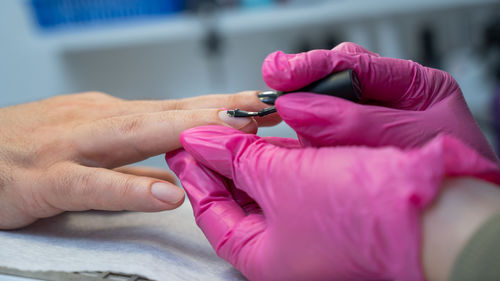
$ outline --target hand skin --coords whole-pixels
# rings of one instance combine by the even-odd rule
[[[485,222],[494,215],[500,213],[500,190],[499,186],[480,180],[472,178],[455,178],[445,180],[442,185],[442,192],[434,203],[423,213],[422,220],[422,235],[423,239],[422,262],[425,274],[428,281],[445,281],[449,280],[454,263],[462,248],[466,245],[468,241],[481,226]]]
[[[184,191],[172,183],[173,177],[169,172],[156,169],[123,166],[176,149],[180,147],[179,134],[186,129],[200,125],[217,124],[233,127],[254,134],[259,126],[273,125],[281,121],[276,114],[267,118],[259,118],[258,122],[249,118],[227,118],[219,108],[238,108],[254,111],[267,107],[257,99],[255,90],[229,95],[211,95],[179,100],[151,101],[128,101],[97,92],[59,96],[44,100],[0,109],[0,218],[0,229],[13,229],[29,225],[38,219],[50,217],[66,211],[78,211],[94,209],[115,211],[123,210],[153,212],[173,209],[181,205],[184,199]]]

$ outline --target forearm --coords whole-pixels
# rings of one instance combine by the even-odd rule
[[[443,184],[442,191],[437,201],[424,212],[422,220],[422,224],[423,250],[422,255],[424,271],[426,276],[429,281],[445,281],[449,279],[454,263],[460,254],[460,252],[479,228],[489,219],[500,212],[500,188],[490,183],[476,179],[470,178],[447,179]]]

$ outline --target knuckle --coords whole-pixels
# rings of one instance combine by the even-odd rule
[[[57,170],[59,171],[53,171],[50,175],[49,180],[51,181],[51,185],[55,190],[55,194],[57,194],[63,197],[67,197],[70,194],[71,188],[70,188],[73,184],[75,177],[72,173],[65,171],[61,171]]]
[[[127,176],[123,181],[122,189],[121,187],[120,189],[120,193],[122,198],[124,198],[128,197],[128,195],[132,194],[136,185],[137,185],[135,177],[131,176]]]
[[[102,98],[108,99],[112,99],[116,98],[112,96],[103,92],[97,91],[91,91],[87,92],[81,93],[83,94],[81,95],[87,98],[104,99]]]
[[[63,95],[56,97],[62,100],[68,100],[66,99],[74,100],[74,99],[86,101],[89,100],[95,100],[104,99],[115,98],[103,92],[97,91],[87,91],[85,92],[75,93],[73,94]]]
[[[59,96],[54,98],[49,99],[46,101],[48,116],[52,116],[56,121],[63,122],[67,120],[84,120],[88,119],[88,116],[93,116],[102,114],[110,110],[111,105],[120,99],[98,92],[86,92],[83,93]]]
[[[2,197],[1,194],[7,190],[9,186],[11,186],[14,181],[14,176],[15,172],[13,166],[14,168],[14,163],[7,157],[1,154],[0,155],[0,198]]]
[[[243,100],[242,99],[242,94],[245,92],[240,92],[239,94],[235,94],[227,95],[226,97],[226,101],[228,106],[232,106],[233,107],[241,105]]]
[[[91,182],[94,177],[95,179],[95,174],[97,174],[93,171],[91,170],[89,171],[81,174],[77,176],[75,180],[76,186],[81,187],[82,191],[84,194],[82,195],[90,195],[92,194],[91,190]]]
[[[342,50],[346,49],[348,50],[353,49],[357,49],[359,46],[357,44],[350,42],[343,42],[339,44],[334,48],[337,50]]]
[[[73,197],[72,204],[82,204],[81,208],[86,209],[93,209],[97,207],[101,209],[106,206],[105,200],[103,196],[99,196],[99,183],[98,185],[99,180],[98,171],[91,169],[86,169],[86,171],[76,176],[73,180],[73,186],[69,192],[69,196]]]
[[[52,174],[53,187],[56,189],[56,194],[60,195],[62,199],[63,198],[67,198],[75,196],[84,196],[88,192],[88,188],[90,177],[90,175],[86,174],[78,173],[69,168],[64,168],[62,169],[56,169]]]
[[[257,97],[257,91],[243,91],[234,94],[226,95],[223,100],[225,106],[229,108],[240,108],[246,110],[257,110],[266,106],[266,105],[260,102]]]
[[[26,212],[31,214],[35,217],[47,217],[59,213],[58,209],[54,206],[51,192],[42,192],[46,186],[46,183],[44,182],[43,175],[37,171],[24,170],[22,179],[16,181],[13,185],[16,185],[14,192],[18,190],[21,191],[16,195],[18,202],[22,203],[18,206]]]
[[[437,70],[437,71],[441,76],[443,80],[451,84],[458,84],[454,77],[449,73],[445,71],[441,70]]]
[[[101,197],[97,195],[96,180],[98,179],[97,170],[87,169],[83,172],[79,172],[67,173],[63,178],[61,182],[60,191],[61,198],[66,201],[62,204],[69,204],[73,205],[66,208],[72,208],[76,207],[80,209],[90,209],[103,204],[99,204]]]
[[[1,193],[6,191],[8,184],[9,186],[13,179],[12,178],[10,175],[10,171],[4,169],[3,171],[6,171],[6,173],[0,173],[0,195]]]
[[[64,209],[68,209],[70,202],[73,202],[73,198],[80,194],[76,194],[80,189],[79,176],[69,167],[62,163],[61,164],[50,167],[45,174],[46,184],[49,190],[44,193],[48,195],[46,201],[50,204],[56,206],[60,206]]]
[[[174,99],[172,100],[168,100],[160,101],[156,102],[156,106],[154,106],[160,110],[160,111],[177,110],[179,106],[179,101]]]
[[[182,110],[188,103],[188,102],[184,100],[189,100],[189,98],[184,98],[186,99],[172,99],[159,101],[159,108],[161,111],[165,111],[174,110],[172,111],[178,110]]]
[[[426,74],[429,89],[433,89],[437,92],[441,91],[447,93],[451,93],[457,89],[459,89],[459,84],[452,75],[445,71],[437,69],[427,67],[423,67],[423,68],[427,75]],[[435,85],[438,88],[434,89]]]
[[[173,110],[180,110],[184,108],[184,104],[183,100],[176,99],[172,99],[172,100],[165,101],[165,105],[166,109]]]
[[[127,176],[122,179],[118,181],[117,180],[118,184],[115,189],[116,191],[116,198],[115,202],[117,203],[116,208],[119,208],[125,204],[130,201],[129,198],[134,198],[135,191],[137,186],[141,186],[137,183],[136,177],[132,176]]]
[[[126,118],[125,120],[117,118],[112,118],[111,117],[109,126],[113,128],[116,128],[117,132],[122,135],[132,135],[136,133],[141,127],[143,123],[143,117],[139,116],[133,116],[129,118]]]

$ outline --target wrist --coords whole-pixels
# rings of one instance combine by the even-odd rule
[[[460,252],[468,241],[481,226],[481,225],[500,211],[500,188],[493,184],[480,180],[472,178],[454,178],[452,179],[446,179],[442,184],[441,192],[436,201],[422,214],[422,259],[423,269],[428,280],[435,281],[448,280],[454,263]]]

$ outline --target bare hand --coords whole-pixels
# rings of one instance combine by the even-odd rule
[[[254,90],[231,95],[214,95],[178,100],[154,101],[127,101],[97,92],[60,96],[36,102],[0,109],[0,221],[0,229],[9,229],[25,226],[40,218],[50,217],[65,211],[100,210],[124,210],[154,212],[176,208],[184,201],[184,192],[172,182],[173,178],[167,171],[155,169],[122,166],[179,148],[179,134],[186,129],[200,125],[217,124],[229,126],[248,132],[255,132],[258,125],[271,125],[280,122],[277,116],[259,119],[259,124],[255,120],[247,118],[231,118],[219,113],[221,108],[239,108],[255,111],[267,106],[258,100]]]

